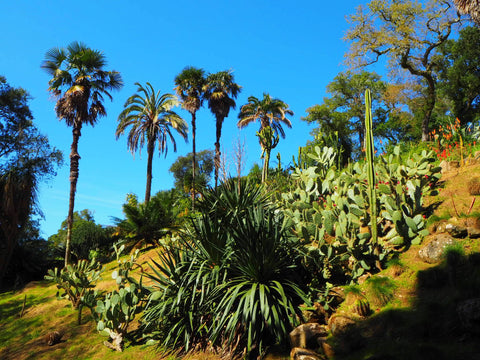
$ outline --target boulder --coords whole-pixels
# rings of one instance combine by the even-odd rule
[[[290,332],[289,336],[290,340],[290,344],[292,348],[318,349],[328,334],[327,326],[316,323],[307,323],[299,326]]]
[[[464,238],[468,236],[468,232],[467,229],[461,226],[450,223],[448,223],[445,227],[445,229],[452,237],[457,238]]]
[[[294,347],[291,351],[290,355],[290,359],[293,360],[324,360],[328,359],[326,357],[311,350],[306,349],[297,347]]]
[[[355,320],[347,316],[343,315],[338,315],[336,314],[329,318],[329,326],[332,333],[334,336],[341,334],[345,332],[350,328],[355,325]]]
[[[424,261],[428,263],[436,263],[441,261],[446,247],[450,246],[455,244],[456,240],[451,237],[450,235],[446,234],[439,234],[434,236],[433,240],[421,248],[418,253],[420,258]]]
[[[467,227],[468,235],[471,239],[480,238],[480,229],[479,229],[475,227]]]

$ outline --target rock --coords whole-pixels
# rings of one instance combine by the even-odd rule
[[[302,315],[306,323],[312,323],[327,324],[329,315],[322,305],[320,303],[316,302],[312,305],[314,309],[309,308],[308,310],[304,310],[302,311]]]
[[[441,172],[444,173],[448,171],[452,170],[456,168],[459,168],[460,164],[459,161],[446,161],[444,160],[438,165],[442,168]]]
[[[333,315],[329,320],[329,327],[333,335],[338,335],[343,333],[355,324],[355,322],[352,318],[342,315]]]
[[[58,331],[54,331],[46,335],[44,339],[46,344],[50,346],[52,346],[58,343],[60,343],[62,336],[62,334]]]
[[[322,343],[325,338],[328,334],[328,330],[326,326],[315,323],[307,323],[299,326],[290,332],[289,336],[290,340],[290,344],[292,348],[317,349]]]
[[[447,246],[455,245],[455,241],[450,235],[444,234],[437,234],[433,240],[421,248],[418,253],[420,258],[424,261],[428,263],[436,263],[441,261],[444,251]]]
[[[446,227],[447,223],[443,222],[436,224],[434,230],[434,232],[438,233],[442,233],[446,232]]]
[[[453,223],[448,223],[445,228],[446,230],[452,237],[457,238],[465,238],[467,235],[468,237],[468,232],[466,228],[457,225],[451,224]]]
[[[330,346],[327,342],[323,342],[322,344],[322,348],[323,352],[328,359],[334,359],[335,355],[334,349],[333,349],[331,345]]]
[[[357,280],[358,284],[360,285],[362,284],[371,277],[371,274],[369,273],[365,273],[364,275],[360,276]]]
[[[467,227],[468,235],[471,239],[480,238],[480,229],[473,227]]]
[[[296,347],[291,350],[290,357],[291,360],[326,360],[326,357],[315,352],[311,350]]]
[[[480,334],[480,298],[475,298],[473,299],[466,300],[458,304],[456,309],[460,319],[460,322],[464,329],[468,331],[476,334]]]

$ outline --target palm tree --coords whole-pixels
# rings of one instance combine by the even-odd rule
[[[168,144],[167,140],[170,139],[176,153],[176,143],[171,130],[173,127],[187,142],[188,125],[178,114],[171,110],[174,106],[178,105],[178,100],[174,95],[167,93],[160,96],[160,91],[155,92],[151,84],[147,82],[145,87],[136,82],[138,92],[128,98],[121,113],[118,118],[119,123],[116,130],[116,135],[117,139],[124,133],[127,127],[132,126],[128,134],[127,145],[132,153],[143,147],[144,143],[147,142],[147,177],[145,197],[145,203],[148,204],[151,193],[152,171],[152,161],[156,143],[158,143],[159,152],[167,154],[168,150]]]
[[[480,25],[480,0],[454,0],[454,2],[457,8],[460,12],[465,14],[469,14],[474,22],[478,25]]]
[[[78,142],[81,135],[81,129],[84,124],[94,125],[99,117],[107,115],[103,103],[105,95],[112,100],[109,90],[119,90],[123,85],[120,73],[116,71],[105,71],[106,59],[102,52],[88,48],[85,44],[78,42],[73,42],[65,48],[53,48],[48,51],[42,64],[42,68],[53,77],[49,82],[49,91],[58,99],[55,106],[56,114],[59,119],[64,119],[67,125],[72,127],[73,138],[70,155],[70,186],[69,207],[67,221],[67,232],[65,260],[65,265],[68,265],[69,257],[76,188],[79,172],[79,165]]]
[[[221,71],[207,76],[205,88],[205,97],[208,101],[208,107],[214,115],[216,119],[216,131],[215,154],[214,165],[215,163],[215,188],[218,184],[218,175],[220,163],[220,144],[221,132],[224,119],[228,116],[231,108],[235,108],[236,104],[234,100],[237,97],[241,90],[240,86],[234,82],[234,77],[231,70],[227,71]]]
[[[294,112],[289,109],[289,105],[277,98],[273,98],[268,94],[264,92],[262,101],[252,95],[248,99],[248,103],[242,106],[238,115],[239,119],[237,126],[242,128],[253,122],[260,121],[260,128],[258,134],[262,151],[262,156],[264,160],[262,175],[262,183],[266,180],[268,170],[270,154],[271,149],[276,146],[275,140],[278,144],[278,135],[285,139],[285,134],[282,127],[282,123],[290,128],[292,127],[291,121],[285,116],[289,115],[292,116]],[[269,127],[274,131],[268,131]]]
[[[192,152],[193,156],[192,161],[192,182],[191,186],[192,192],[192,211],[195,211],[195,187],[196,165],[196,112],[199,110],[203,103],[204,97],[204,87],[206,82],[204,69],[192,67],[186,67],[180,74],[176,76],[174,81],[176,86],[175,89],[176,93],[179,97],[182,103],[182,107],[190,113],[192,118],[191,122],[192,126]]]

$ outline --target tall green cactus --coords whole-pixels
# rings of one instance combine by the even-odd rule
[[[371,94],[368,88],[365,93],[365,123],[366,137],[365,135],[366,149],[365,147],[367,161],[368,191],[370,202],[371,230],[372,244],[377,246],[378,242],[377,227],[377,200],[375,176],[374,153],[373,128],[372,123],[371,98]]]

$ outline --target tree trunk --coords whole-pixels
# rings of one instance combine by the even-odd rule
[[[224,118],[219,116],[216,116],[216,132],[215,153],[214,163],[215,167],[215,187],[216,189],[218,185],[218,181],[220,162],[220,155],[221,157],[220,148],[220,142],[222,126]]]
[[[70,256],[70,248],[72,232],[75,197],[77,184],[79,173],[79,162],[80,156],[78,153],[78,142],[81,135],[81,122],[75,122],[72,132],[73,138],[71,147],[70,160],[70,184],[69,207],[67,219],[67,236],[65,250],[65,267],[69,264]]]
[[[148,139],[147,150],[148,157],[147,162],[147,179],[146,184],[145,201],[146,205],[149,202],[151,194],[151,185],[153,176],[152,175],[152,167],[153,157],[155,146],[155,144],[154,139]]]
[[[435,105],[436,99],[435,92],[436,94],[435,85],[435,81],[433,77],[425,77],[428,85],[427,96],[425,107],[425,114],[422,123],[422,141],[428,141],[430,136],[429,124]]]
[[[192,164],[192,172],[193,170],[192,177],[192,212],[196,211],[195,210],[195,198],[196,194],[195,187],[196,165],[196,113],[192,111],[192,159],[193,157]]]

